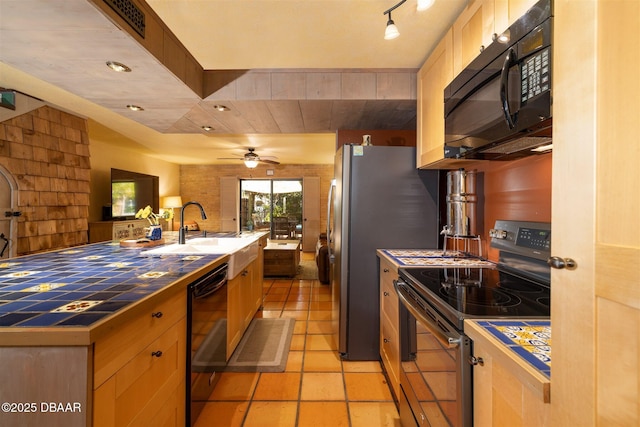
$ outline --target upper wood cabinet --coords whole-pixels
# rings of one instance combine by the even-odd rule
[[[535,4],[537,0],[475,0],[464,9],[452,27],[453,37],[453,68],[454,76],[459,74],[471,61],[477,57],[482,50],[493,42],[494,34],[500,34],[525,13],[529,8]]]
[[[450,159],[444,159],[444,89],[451,81],[453,77],[452,56],[452,32],[450,29],[436,47],[418,73],[417,84],[418,88],[417,97],[417,168],[444,169],[453,169],[467,166],[470,160]]]
[[[487,46],[492,42],[493,34],[504,31],[534,4],[537,0],[475,0],[465,8],[452,27],[444,36],[419,71],[417,78],[417,167],[433,169],[452,169],[469,166],[477,160],[444,159],[444,89],[480,52],[481,46]]]
[[[484,47],[488,46],[492,41],[492,35],[496,32],[494,19],[495,15],[495,4],[505,2],[502,0],[475,0],[468,5],[462,12],[454,23],[452,28],[453,38],[453,65],[454,75],[458,75],[473,59],[477,57]]]
[[[444,154],[444,89],[453,78],[452,57],[452,31],[449,30],[433,51],[418,73],[417,84],[417,167],[423,167],[443,158]]]

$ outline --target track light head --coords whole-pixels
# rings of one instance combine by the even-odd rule
[[[387,40],[395,39],[396,38],[400,35],[399,31],[394,22],[391,18],[391,12],[388,13],[389,17],[385,31],[384,39]]]

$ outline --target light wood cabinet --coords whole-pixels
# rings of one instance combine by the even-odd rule
[[[393,283],[393,281],[398,279],[397,268],[389,261],[385,258],[380,257],[380,270],[379,274],[380,280],[380,355],[385,369],[391,383],[391,387],[397,397],[400,392],[399,384],[400,372],[400,337],[398,329],[399,321],[399,301]]]
[[[239,274],[229,281],[227,285],[227,356],[228,360],[240,341],[256,313],[262,305],[262,285],[263,279],[261,266],[261,254],[259,257],[242,270]]]
[[[553,269],[551,275],[551,317],[553,329],[552,368],[552,421],[554,426],[639,426],[640,422],[640,293],[638,270],[640,262],[640,145],[637,138],[640,128],[640,103],[632,101],[640,98],[640,87],[635,70],[640,66],[640,33],[636,30],[640,17],[640,3],[636,1],[618,2],[590,0],[586,1],[558,1],[554,3],[554,127],[553,132],[552,255],[575,260],[577,269]]]
[[[484,48],[492,43],[492,35],[497,32],[495,28],[495,7],[507,1],[481,0],[475,0],[470,3],[462,12],[452,26],[453,38],[453,71],[456,76],[474,59],[477,57]],[[505,31],[506,27],[499,31]]]
[[[158,302],[117,328],[98,338],[94,345],[93,394],[93,425],[97,427],[108,426],[151,425],[161,411],[170,415],[168,420],[175,420],[174,424],[163,421],[163,425],[173,425],[178,426],[184,424],[184,405],[186,357],[186,292],[179,292]]]
[[[507,426],[540,427],[549,426],[551,410],[548,378],[528,365],[524,360],[517,362],[517,354],[510,355],[511,350],[500,344],[493,343],[492,338],[488,338],[482,327],[465,323],[465,330],[473,341],[473,356],[477,363],[473,368],[474,427],[498,427]]]
[[[452,31],[450,30],[444,36],[419,71],[417,81],[417,167],[425,167],[444,158],[444,88],[453,79],[452,56]]]
[[[537,1],[533,0],[475,0],[464,9],[449,31],[443,37],[418,72],[417,85],[417,167],[425,169],[454,169],[471,167],[479,161],[459,159],[444,159],[445,124],[444,119],[444,90],[451,82],[481,51],[481,46],[487,46],[492,42],[493,34],[503,32],[512,23],[525,13]]]
[[[452,33],[450,29],[436,47],[418,73],[417,82],[418,86],[417,99],[417,167],[427,169],[454,169],[468,166],[472,160],[444,159],[444,89],[451,81],[453,77],[452,54]]]
[[[493,42],[494,35],[498,35],[504,32],[508,27],[525,13],[538,0],[474,0],[462,12],[452,26],[453,36],[453,68],[454,76],[458,75],[469,63],[479,55],[482,50]]]

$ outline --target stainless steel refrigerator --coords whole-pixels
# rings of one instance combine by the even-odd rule
[[[345,145],[337,151],[335,159],[335,172],[328,199],[327,231],[330,238],[331,281],[333,301],[332,315],[334,338],[342,358],[346,360],[379,360],[379,263],[376,253],[376,249],[391,249],[438,248],[438,171],[416,169],[416,151],[414,147]]]

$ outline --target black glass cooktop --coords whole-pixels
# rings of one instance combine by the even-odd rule
[[[455,324],[462,328],[463,318],[500,318],[507,317],[530,318],[542,318],[550,316],[550,290],[548,286],[512,274],[497,268],[414,268],[400,269],[400,275],[422,298]]]

